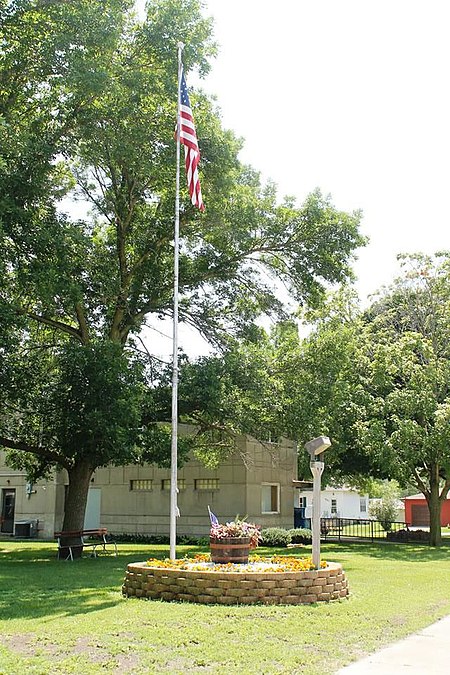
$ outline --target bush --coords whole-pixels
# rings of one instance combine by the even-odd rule
[[[288,531],[291,537],[291,543],[300,544],[310,544],[312,540],[312,533],[310,529],[306,528],[294,528]]]
[[[286,547],[291,541],[291,536],[289,531],[285,529],[273,527],[262,530],[261,535],[261,545],[269,547]]]
[[[121,543],[146,544],[153,545],[167,545],[170,543],[170,539],[169,535],[162,535],[138,533],[111,533],[110,535],[116,542]],[[176,543],[180,545],[194,545],[205,546],[209,545],[209,537],[199,537],[188,535],[180,535],[176,537]]]
[[[421,541],[428,542],[430,536],[428,531],[420,530],[410,530],[402,529],[395,532],[387,532],[386,538],[390,541]]]

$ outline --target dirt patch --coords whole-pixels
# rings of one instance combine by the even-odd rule
[[[90,638],[82,637],[83,638],[78,638],[75,644],[70,651],[73,654],[81,654],[89,658],[90,661],[94,663],[104,663],[112,659],[112,655],[105,649],[102,646],[90,643]]]
[[[34,656],[36,653],[36,636],[33,634],[16,634],[14,635],[6,635],[0,636],[0,642],[6,647],[16,654],[23,656]]]

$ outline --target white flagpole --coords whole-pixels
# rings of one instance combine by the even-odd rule
[[[171,459],[170,506],[170,559],[176,559],[176,519],[179,514],[177,503],[177,453],[178,431],[178,306],[179,284],[179,216],[180,164],[181,94],[182,56],[183,43],[178,42],[178,86],[177,109],[176,156],[176,185],[175,208],[174,249],[174,292],[173,315],[173,362],[172,385],[172,426]]]

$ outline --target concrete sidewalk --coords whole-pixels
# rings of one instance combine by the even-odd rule
[[[450,671],[450,615],[440,620],[423,630],[389,646],[365,658],[339,670],[335,675],[448,675]]]

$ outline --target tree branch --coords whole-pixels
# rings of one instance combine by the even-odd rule
[[[32,319],[38,322],[49,326],[68,334],[82,342],[82,336],[80,331],[74,327],[59,321],[43,316],[36,314],[25,309],[18,309],[16,310],[19,314],[27,316]]]
[[[75,307],[76,313],[80,330],[80,335],[82,343],[86,344],[90,341],[89,336],[89,330],[84,311],[84,309],[81,302],[76,302]]]
[[[0,446],[7,448],[31,453],[62,466],[67,469],[70,469],[70,464],[67,460],[67,458],[54,451],[41,447],[18,441],[15,441],[6,437],[0,436]]]

